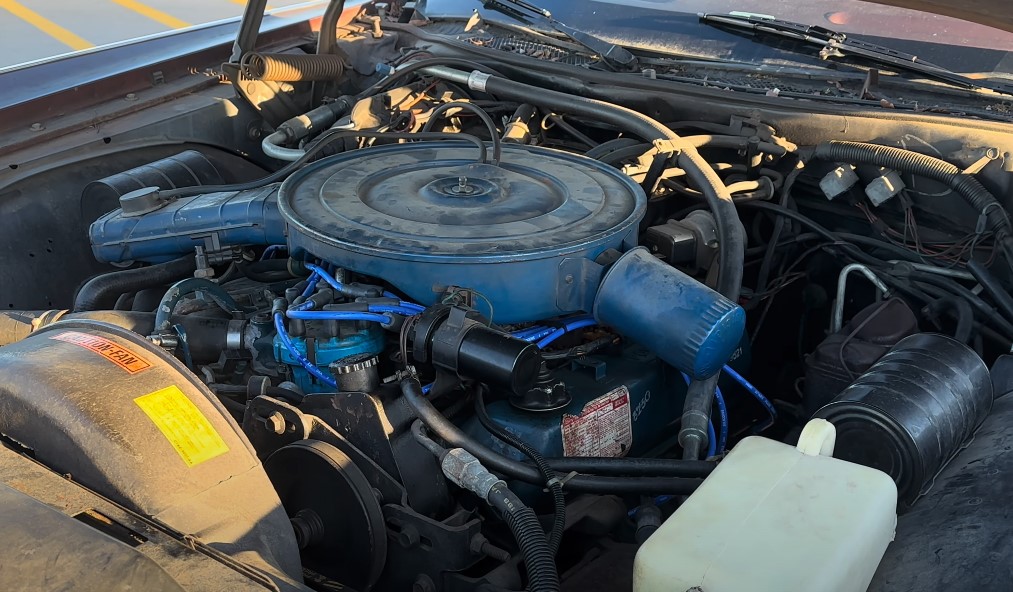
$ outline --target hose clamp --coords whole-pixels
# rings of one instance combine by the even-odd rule
[[[681,142],[679,141],[668,139],[658,139],[653,141],[653,146],[659,153],[664,154],[676,155],[681,153],[683,147]]]
[[[232,320],[228,322],[226,337],[226,348],[230,350],[242,350],[246,325],[246,321],[242,320]]]

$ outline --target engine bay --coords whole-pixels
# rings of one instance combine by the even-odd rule
[[[665,78],[673,64],[653,55],[640,72],[614,73],[602,57],[557,37],[485,22],[430,21],[389,9],[365,11],[314,43],[244,54],[208,108],[183,123],[193,139],[161,145],[137,141],[85,164],[26,167],[0,193],[21,201],[32,186],[51,188],[34,202],[53,212],[61,191],[79,190],[82,219],[63,225],[41,213],[7,235],[11,245],[83,245],[38,283],[14,287],[0,323],[0,432],[5,446],[122,508],[101,511],[150,547],[174,533],[247,580],[221,589],[477,591],[534,590],[918,590],[943,580],[991,590],[1000,579],[988,559],[1008,548],[1003,504],[1013,488],[1006,393],[1013,389],[1013,226],[1008,213],[1013,144],[1006,121],[930,112],[879,112],[806,100],[789,103]],[[166,120],[137,126],[165,137]],[[188,568],[164,563],[171,578]]]

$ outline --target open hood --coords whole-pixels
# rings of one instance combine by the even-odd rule
[[[1013,32],[1013,4],[1007,0],[963,0],[957,3],[950,0],[864,0],[870,3],[900,7],[929,12],[961,19]]]

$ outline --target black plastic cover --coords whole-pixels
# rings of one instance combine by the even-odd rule
[[[1013,584],[1013,535],[1010,528],[1010,501],[1013,495],[1013,398],[1007,397],[996,400],[991,412],[966,448],[937,476],[932,487],[910,512],[899,519],[894,543],[889,545],[868,592],[897,592],[943,590],[950,592],[1007,592]]]
[[[935,475],[969,439],[988,414],[992,403],[992,385],[987,366],[969,347],[947,336],[923,333],[904,338],[869,370],[815,415],[834,423],[837,433],[834,457],[879,469],[892,476],[897,484],[901,510],[912,504]]]
[[[805,408],[810,415],[829,402],[858,376],[866,371],[888,351],[902,339],[918,332],[918,322],[910,307],[901,299],[893,299],[870,305],[857,314],[837,332],[827,337],[805,360]]]
[[[301,568],[294,533],[283,507],[249,441],[214,396],[182,363],[133,332],[95,321],[60,321],[0,350],[0,433],[30,449],[37,460],[140,514],[151,516],[236,558],[274,573],[277,580],[301,581]]]

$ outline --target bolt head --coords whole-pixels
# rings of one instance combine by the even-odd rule
[[[278,412],[276,411],[264,418],[268,430],[279,435],[284,434],[287,426],[283,416]]]

